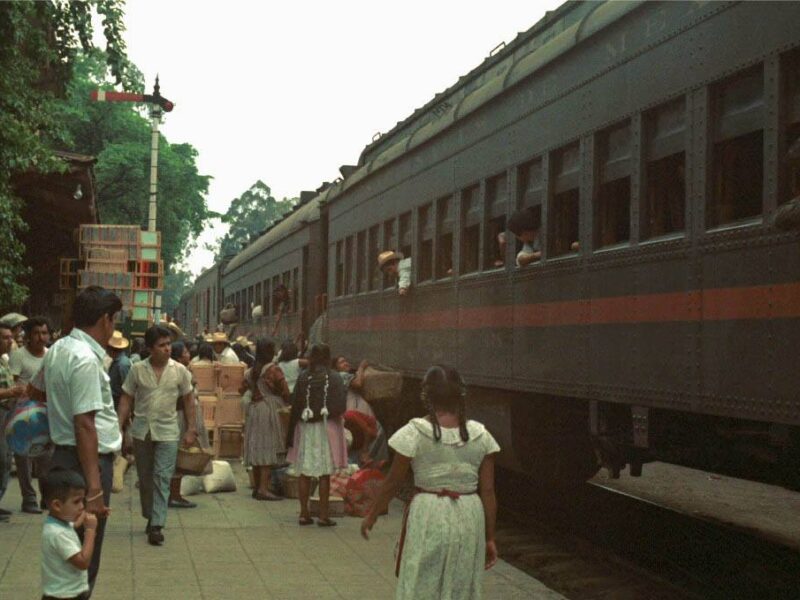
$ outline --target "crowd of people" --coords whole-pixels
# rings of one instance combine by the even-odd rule
[[[478,422],[466,420],[466,385],[454,369],[434,365],[422,381],[422,398],[430,413],[412,420],[389,438],[363,394],[368,364],[365,360],[354,370],[345,356],[332,356],[329,346],[319,343],[307,348],[297,341],[285,341],[278,347],[271,338],[238,338],[233,345],[222,331],[198,340],[186,340],[175,323],[153,324],[142,338],[129,342],[114,326],[122,304],[112,292],[93,286],[81,292],[74,301],[72,332],[52,344],[47,320],[18,316],[0,323],[0,421],[4,422],[19,401],[29,398],[46,403],[52,448],[38,457],[15,456],[24,512],[39,513],[48,508],[42,539],[42,580],[45,598],[89,598],[99,570],[105,526],[110,514],[114,460],[124,455],[135,464],[146,539],[153,546],[164,544],[168,508],[193,508],[197,505],[182,497],[175,463],[179,447],[209,446],[192,374],[193,366],[218,363],[247,365],[240,391],[246,401],[243,460],[253,474],[253,499],[260,501],[283,500],[273,483],[273,471],[289,463],[298,478],[299,526],[314,524],[309,505],[312,480],[319,481],[319,507],[316,523],[320,528],[336,526],[330,514],[331,477],[349,464],[385,469],[391,447],[394,456],[387,476],[360,528],[365,539],[409,473],[413,473],[415,490],[404,519],[397,564],[399,598],[438,597],[479,598],[482,572],[498,559],[494,539],[494,456],[500,449],[489,432]],[[0,501],[7,486],[10,462],[4,436],[0,437]],[[41,499],[37,497],[32,481],[33,470],[39,475]],[[281,422],[280,413],[289,410],[288,428]],[[9,511],[1,510],[0,520],[8,520]]]

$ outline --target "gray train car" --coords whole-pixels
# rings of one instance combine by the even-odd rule
[[[598,459],[615,473],[628,463],[634,476],[653,457],[674,457],[692,462],[723,445],[741,446],[742,456],[767,455],[787,472],[797,471],[800,417],[797,346],[800,342],[800,234],[773,227],[775,209],[800,192],[798,169],[785,160],[787,146],[800,136],[800,3],[677,2],[566,3],[363,151],[358,168],[327,193],[329,328],[333,351],[398,366],[413,383],[432,362],[456,365],[471,386],[471,413],[488,423],[506,450],[501,457],[507,466],[561,481],[592,474]],[[515,268],[513,242],[502,252],[497,236],[514,210],[528,205],[541,211],[542,259],[527,268]],[[413,258],[413,288],[404,298],[375,271],[377,251],[392,248]]]

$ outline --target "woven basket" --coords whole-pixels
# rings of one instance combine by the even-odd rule
[[[281,481],[283,496],[287,498],[295,499],[299,498],[299,477],[289,476],[285,476]],[[316,488],[318,481],[313,477],[310,482],[309,494],[312,495]]]
[[[176,472],[181,474],[192,475],[202,475],[208,464],[213,458],[213,453],[197,446],[191,449],[179,447],[176,465]]]
[[[341,517],[345,516],[345,503],[343,498],[333,495],[329,495],[329,517]],[[312,517],[319,517],[319,497],[310,497],[309,504],[309,510]]]

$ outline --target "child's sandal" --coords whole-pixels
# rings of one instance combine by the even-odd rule
[[[298,525],[303,526],[311,525],[315,522],[312,518],[308,517],[300,517],[298,521]]]

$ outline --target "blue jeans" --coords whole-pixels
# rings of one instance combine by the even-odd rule
[[[145,440],[134,439],[134,451],[135,461],[139,482],[139,492],[143,517],[148,520],[151,527],[163,527],[166,522],[169,494],[170,481],[174,473],[177,457],[178,441],[161,442],[151,440],[149,433]]]

